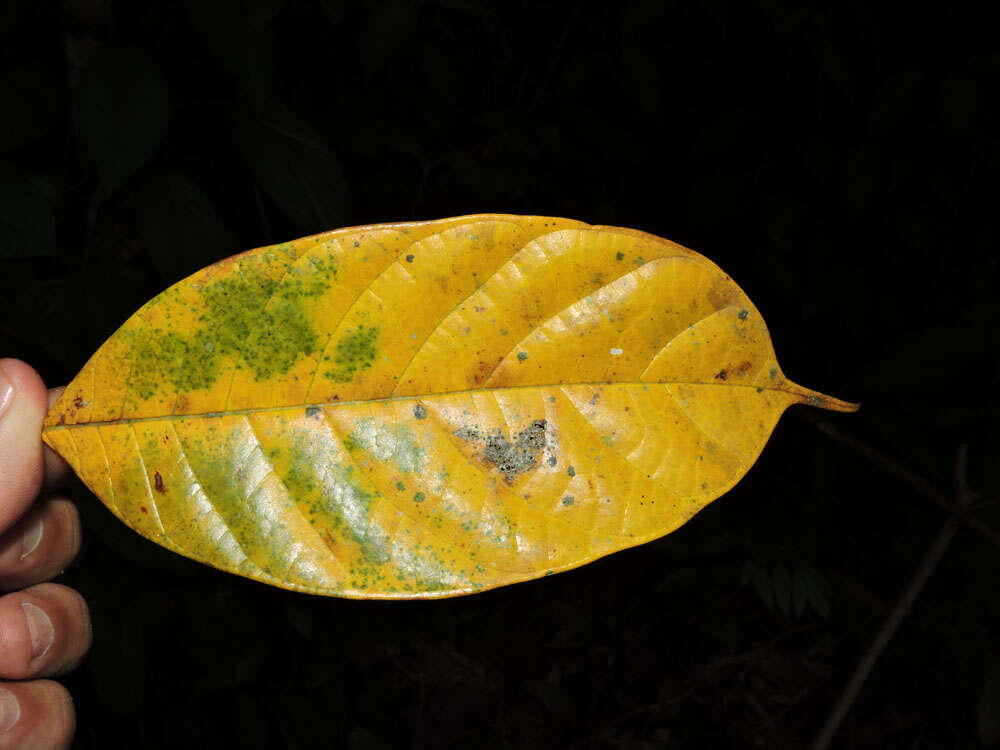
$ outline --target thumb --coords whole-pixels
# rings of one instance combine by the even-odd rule
[[[0,359],[0,533],[6,530],[24,513],[39,491],[43,474],[43,455],[41,437],[41,428],[47,404],[47,392],[39,375],[25,363],[12,359]]]

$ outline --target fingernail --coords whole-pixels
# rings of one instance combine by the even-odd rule
[[[2,418],[5,412],[13,400],[13,386],[5,375],[2,368],[0,368],[0,418]]]
[[[23,559],[30,555],[38,546],[42,538],[44,530],[44,523],[43,518],[39,515],[24,534],[22,538],[22,552],[19,559]]]
[[[15,696],[10,690],[0,687],[0,734],[7,732],[16,724],[20,716],[20,706]]]
[[[51,647],[54,640],[54,631],[51,621],[46,613],[38,606],[29,602],[23,602],[22,606],[27,622],[32,648],[32,660],[37,659],[45,655]]]

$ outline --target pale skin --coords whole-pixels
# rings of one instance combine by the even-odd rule
[[[77,667],[92,641],[90,616],[86,602],[74,589],[48,582],[68,566],[79,550],[81,533],[79,517],[74,504],[57,490],[71,475],[67,464],[41,442],[41,427],[45,412],[60,390],[47,391],[39,375],[25,363],[11,359],[0,359],[0,593],[0,748],[60,748],[69,746],[75,729],[75,710],[68,690],[52,679]]]

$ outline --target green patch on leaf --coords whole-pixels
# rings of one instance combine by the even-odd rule
[[[351,381],[358,372],[369,368],[373,364],[377,353],[376,344],[379,333],[378,326],[360,326],[346,334],[337,342],[333,356],[335,368],[326,372],[325,376],[329,379],[339,383],[345,383]]]

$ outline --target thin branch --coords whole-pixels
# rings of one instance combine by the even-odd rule
[[[956,451],[954,484],[956,496],[953,504],[944,496],[947,505],[953,512],[923,556],[884,622],[879,632],[859,662],[838,700],[812,745],[813,750],[826,750],[829,746],[867,679],[880,655],[888,645],[946,552],[962,521],[967,519],[966,512],[974,496],[967,483],[968,453],[966,444],[960,444]],[[907,470],[869,448],[875,456],[905,473],[912,474]],[[866,448],[864,444],[844,435],[850,441]]]
[[[945,553],[959,526],[960,516],[953,515],[948,520],[926,552],[877,635],[860,661],[812,746],[812,750],[826,750],[830,744],[881,654],[886,648]]]
[[[939,490],[925,478],[885,455],[867,443],[841,430],[821,417],[805,411],[797,413],[801,418],[812,423],[823,433],[852,449],[933,502],[956,516],[961,523],[1000,549],[1000,534],[987,524],[970,514],[973,509],[970,504],[974,496],[970,491],[967,495],[959,495],[964,500],[958,504],[945,493]]]
[[[957,446],[956,452],[955,473],[954,483],[955,487],[955,494],[959,507],[965,509],[970,508],[975,497],[975,493],[969,488],[967,480],[968,458],[968,444],[962,443]]]

